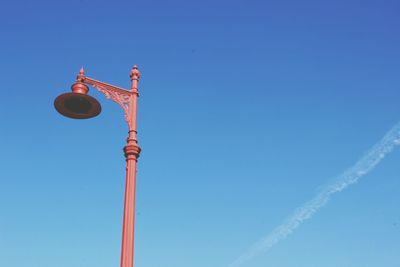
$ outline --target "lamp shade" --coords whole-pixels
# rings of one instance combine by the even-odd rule
[[[100,114],[101,110],[101,106],[98,101],[94,98],[86,94],[71,92],[73,93],[65,93],[58,96],[54,101],[54,105],[57,111],[64,116],[71,118],[78,119],[86,119],[94,117]]]

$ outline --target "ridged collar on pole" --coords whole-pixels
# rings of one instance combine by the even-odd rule
[[[138,81],[140,77],[140,73],[138,69],[137,65],[134,65],[130,73],[131,81],[131,88],[132,92],[138,94]]]

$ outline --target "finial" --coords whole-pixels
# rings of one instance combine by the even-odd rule
[[[139,79],[140,77],[140,73],[137,66],[138,65],[134,65],[130,73],[131,80],[132,79]]]
[[[83,82],[84,78],[85,80],[85,75],[83,65],[80,70],[78,75],[77,76],[77,81],[79,82]]]

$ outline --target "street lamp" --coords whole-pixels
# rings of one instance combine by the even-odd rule
[[[87,94],[89,90],[88,84],[92,86],[102,93],[108,98],[120,105],[124,111],[126,121],[128,125],[128,134],[127,143],[124,148],[124,153],[126,160],[126,180],[124,206],[122,236],[121,259],[121,267],[133,267],[134,249],[134,233],[135,211],[136,179],[136,164],[141,150],[137,141],[136,119],[137,109],[138,87],[138,81],[140,77],[140,72],[135,64],[130,73],[131,81],[131,89],[128,90],[102,82],[93,79],[86,76],[82,67],[77,77],[76,81],[71,87],[73,93],[68,93],[62,94],[55,99],[54,106],[58,112],[67,117],[77,119],[85,119],[97,116],[101,111],[101,107],[98,101]]]

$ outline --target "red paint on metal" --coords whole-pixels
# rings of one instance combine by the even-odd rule
[[[139,95],[138,90],[138,81],[140,77],[140,72],[135,64],[130,73],[131,81],[131,90],[127,90],[119,87],[95,80],[86,76],[82,67],[77,77],[76,82],[72,87],[73,94],[75,93],[87,96],[88,88],[87,84],[91,85],[107,97],[121,106],[125,114],[125,119],[128,125],[128,134],[127,143],[124,149],[124,153],[126,160],[126,181],[124,203],[121,254],[121,267],[134,267],[134,241],[135,219],[136,180],[136,168],[137,160],[140,154],[141,149],[138,145],[137,138],[136,118],[137,116],[137,99]],[[71,114],[64,112],[63,115],[74,118]]]
[[[128,117],[129,132],[126,146],[124,148],[126,160],[126,177],[125,200],[124,206],[123,229],[121,257],[121,267],[133,267],[134,251],[134,231],[136,195],[136,163],[141,150],[137,143],[136,115],[137,113],[138,83],[140,76],[140,74],[135,64],[130,74],[131,80],[131,90],[132,94],[129,100],[129,109],[130,113]]]

